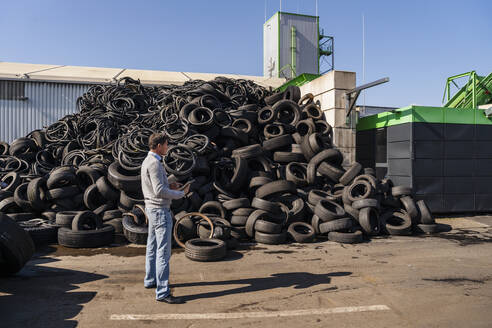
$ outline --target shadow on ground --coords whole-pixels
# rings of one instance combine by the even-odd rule
[[[107,276],[98,274],[66,269],[45,267],[40,265],[58,260],[51,258],[33,258],[16,276],[0,278],[0,300],[1,326],[6,327],[56,327],[71,328],[77,326],[77,322],[71,319],[81,312],[84,304],[92,300],[97,293],[75,291],[80,287],[76,285],[107,278]]]
[[[261,278],[242,279],[222,281],[212,281],[210,282],[204,281],[188,283],[172,284],[172,288],[207,286],[247,285],[232,289],[188,295],[182,297],[185,301],[189,301],[198,299],[213,298],[222,296],[247,293],[252,292],[268,290],[277,288],[292,287],[296,289],[303,289],[319,285],[331,283],[331,277],[347,276],[353,274],[350,272],[335,272],[324,274],[315,274],[304,272],[294,272],[290,273],[281,273],[273,274],[269,277]]]

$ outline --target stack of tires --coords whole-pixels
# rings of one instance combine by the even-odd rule
[[[133,209],[129,212],[124,213],[121,221],[122,229],[124,235],[127,240],[131,243],[143,245],[147,244],[148,230],[148,220],[145,213],[145,208],[141,205],[134,205]]]
[[[110,245],[113,241],[115,228],[113,226],[104,224],[101,218],[92,211],[81,211],[79,212],[59,212],[57,215],[57,221],[61,223],[63,219],[64,226],[63,226],[58,229],[58,243],[63,246],[74,248],[92,248]]]
[[[219,77],[212,81],[191,81],[181,86],[147,87],[130,78],[123,78],[114,84],[94,86],[77,101],[79,112],[64,117],[48,127],[33,132],[8,144],[0,142],[0,211],[24,223],[36,242],[50,242],[54,233],[47,231],[40,236],[36,229],[45,230],[56,221],[68,220],[67,211],[91,212],[90,224],[66,225],[58,234],[65,241],[84,237],[66,237],[99,233],[103,229],[112,230],[134,243],[144,243],[147,226],[136,214],[144,212],[134,206],[144,204],[141,188],[140,170],[142,161],[147,156],[149,136],[156,131],[164,132],[169,140],[169,150],[162,160],[171,181],[183,182],[194,180],[188,194],[172,203],[173,213],[201,212],[211,216],[216,225],[213,229],[201,220],[193,220],[183,227],[189,238],[210,235],[232,247],[239,241],[252,239],[262,243],[277,244],[289,241],[308,242],[317,237],[344,242],[359,242],[365,236],[394,232],[393,226],[401,226],[400,233],[408,233],[407,218],[411,219],[411,231],[436,231],[432,219],[421,213],[425,205],[414,205],[409,189],[392,194],[391,181],[378,181],[372,169],[364,170],[359,163],[344,163],[342,154],[332,145],[332,127],[324,120],[323,113],[311,94],[301,97],[299,87],[290,86],[283,92],[273,93],[249,81]]]

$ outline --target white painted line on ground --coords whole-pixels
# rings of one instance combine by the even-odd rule
[[[220,313],[181,313],[147,314],[114,314],[110,316],[110,320],[202,320],[225,319],[263,318],[278,317],[300,316],[313,315],[320,315],[344,313],[349,313],[375,311],[380,311],[391,310],[387,305],[371,305],[369,306],[339,307],[333,308],[326,308],[286,311],[252,312]]]

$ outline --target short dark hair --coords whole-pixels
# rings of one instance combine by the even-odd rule
[[[150,149],[155,149],[159,144],[163,144],[167,142],[168,138],[167,137],[164,133],[160,132],[156,133],[154,133],[150,136],[149,140],[149,144],[148,144]]]

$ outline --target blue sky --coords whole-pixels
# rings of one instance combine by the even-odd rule
[[[265,16],[265,0],[240,0],[122,1],[85,0],[81,1],[18,1],[3,1],[0,13],[0,61],[107,67],[124,67],[141,69],[262,75],[262,28]],[[492,0],[444,1],[422,0],[408,1],[338,1],[318,0],[318,13],[320,17],[320,26],[326,33],[335,36],[335,69],[357,72],[357,82],[362,84],[362,13],[366,23],[366,82],[389,75],[391,82],[366,92],[366,105],[405,106],[410,104],[440,105],[446,77],[476,69],[482,75],[492,72]],[[315,0],[282,0],[282,11],[315,15]],[[279,9],[280,0],[266,0],[267,19]]]

